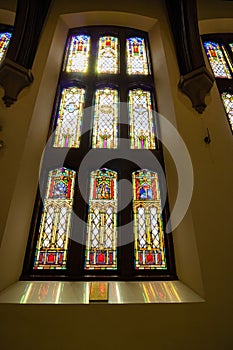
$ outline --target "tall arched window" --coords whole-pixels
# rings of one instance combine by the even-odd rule
[[[212,70],[215,78],[216,82],[225,110],[231,131],[233,134],[233,34],[212,34],[210,35],[203,35],[202,38],[204,47]]]
[[[45,157],[42,165],[43,173],[40,190],[34,212],[30,236],[24,266],[23,277],[44,278],[58,278],[79,280],[84,278],[113,279],[176,278],[172,241],[172,234],[166,234],[165,230],[168,213],[168,203],[161,200],[161,193],[165,193],[163,174],[163,157],[162,148],[158,138],[159,127],[156,112],[155,91],[148,39],[147,33],[128,28],[96,26],[69,30],[55,101],[47,149],[51,157]],[[148,156],[150,152],[154,160],[149,169],[140,168],[137,161]],[[126,179],[131,190],[124,192],[121,181]],[[64,159],[61,169],[60,162],[62,154]],[[88,162],[90,155],[92,160]]]

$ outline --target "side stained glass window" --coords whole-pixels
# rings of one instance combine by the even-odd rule
[[[145,91],[140,89],[129,90],[129,109],[130,129],[130,133],[131,149],[156,149],[155,142],[155,130],[153,118],[152,103],[151,98],[151,94],[149,91]]]
[[[59,109],[56,128],[55,133],[54,147],[79,147],[80,141],[81,130],[84,104],[85,90],[75,87],[71,87],[69,88],[64,88],[62,91]]]
[[[133,201],[134,223],[135,247],[135,269],[140,269],[144,270],[149,269],[166,269],[166,262],[164,238],[162,215],[161,201],[158,177],[157,173],[145,169],[143,170],[134,172],[132,175],[133,187]]]
[[[131,37],[133,38],[129,38],[126,40],[127,60],[127,73],[130,74],[139,74],[148,75],[149,73],[148,61],[145,43],[145,39],[137,37]]]
[[[226,78],[231,79],[231,75],[230,70],[227,63],[222,50],[219,44],[215,42],[209,41],[205,41],[204,43],[204,47],[206,51],[209,62],[213,71],[215,77],[218,78]]]
[[[226,111],[231,128],[231,129],[233,133],[233,94],[228,92],[224,92],[220,94]]]
[[[117,172],[103,168],[91,173],[88,222],[88,230],[86,248],[86,254],[85,269],[94,269],[98,270],[117,269],[116,254],[116,223],[117,201]]]
[[[0,62],[2,61],[5,54],[7,50],[12,34],[8,32],[3,32],[5,33],[0,33]]]
[[[117,137],[118,109],[118,91],[113,89],[107,88],[98,89],[95,94],[95,109],[94,113],[93,134],[92,144],[93,148],[117,148]]]
[[[86,73],[88,69],[88,62],[90,50],[90,36],[84,35],[78,35],[76,36],[72,36],[71,39],[70,45],[68,49],[66,67],[66,71],[69,72],[77,72]]]
[[[233,51],[233,43],[230,43],[229,45],[231,49],[232,53]]]
[[[99,42],[98,52],[97,65],[97,72],[99,73],[103,73],[114,74],[118,73],[119,60],[118,57],[118,39],[117,37],[107,36],[103,36],[105,37],[100,37]]]
[[[71,214],[73,199],[75,172],[64,168],[49,171],[46,194],[43,207],[43,211],[40,224],[39,235],[35,254],[34,269],[65,269],[67,260],[68,238],[70,233],[71,219]]]

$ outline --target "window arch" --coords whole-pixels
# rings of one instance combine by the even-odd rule
[[[158,126],[153,112],[156,108],[154,86],[147,33],[126,28],[114,27],[84,27],[77,30],[73,29],[69,32],[56,98],[50,132],[51,140],[50,148],[56,165],[56,156],[66,148],[68,153],[64,162],[64,168],[78,173],[83,158],[92,149],[99,148],[102,153],[107,149],[112,150],[120,149],[122,139],[128,139],[132,152],[148,150],[163,164],[162,148],[157,139]],[[151,252],[145,255],[146,263],[139,266],[141,260],[135,252],[140,250],[134,237],[134,224],[138,219],[134,214],[134,203],[130,203],[121,212],[115,212],[120,198],[93,198],[93,187],[99,176],[103,185],[110,173],[113,178],[114,188],[117,188],[117,180],[128,179],[132,184],[132,174],[139,170],[133,156],[132,161],[121,159],[113,159],[103,164],[99,169],[89,167],[86,178],[90,178],[90,191],[88,203],[84,201],[77,179],[74,183],[73,209],[76,216],[87,223],[86,228],[81,227],[75,222],[75,218],[71,218],[71,230],[67,235],[67,259],[65,267],[66,273],[59,274],[59,268],[55,268],[55,275],[61,278],[83,279],[87,276],[102,278],[110,276],[123,279],[149,277],[158,278],[175,277],[175,269],[171,235],[165,235],[162,228],[168,214],[168,204],[163,208],[154,202],[148,207],[144,204],[145,213],[144,218],[146,230],[152,232],[153,242]],[[42,214],[38,213],[36,220],[52,221],[55,216],[53,207],[49,206]],[[129,239],[125,242],[119,227],[129,223],[128,233]],[[50,269],[45,264],[36,275],[50,276]],[[31,252],[32,258],[24,270],[30,275],[31,268],[35,261]],[[129,110],[119,108],[119,101],[128,103]],[[35,223],[32,227],[32,236],[37,237]],[[85,109],[94,105],[90,113],[86,113]],[[47,225],[50,239],[51,224]],[[128,124],[124,123],[127,116]],[[56,232],[60,229],[56,226]],[[151,258],[155,258],[153,264]],[[33,248],[29,245],[28,250]]]
[[[203,35],[202,38],[204,47],[212,70],[214,75],[219,92],[221,98],[223,103],[231,131],[233,134],[233,34],[211,34],[207,35]]]

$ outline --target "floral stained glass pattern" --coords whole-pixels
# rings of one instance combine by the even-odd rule
[[[151,96],[150,92],[139,89],[129,90],[129,106],[130,128],[130,132],[131,148],[136,149],[156,149],[155,142],[155,136],[153,116]]]
[[[40,226],[35,256],[34,269],[65,269],[66,267],[68,243],[68,238],[70,233],[71,219],[71,214],[73,199],[75,172],[64,168],[49,171],[46,194],[43,206],[43,211]]]
[[[80,141],[82,121],[84,105],[85,90],[75,87],[71,87],[69,88],[64,88],[62,91],[59,109],[57,123],[55,133],[54,147],[79,147]]]
[[[97,63],[97,72],[99,73],[103,73],[114,74],[118,73],[118,65],[119,67],[118,60],[119,62],[118,55],[118,39],[117,37],[107,36],[103,36],[105,37],[100,37],[99,42],[98,54]]]
[[[218,78],[226,78],[231,79],[231,76],[229,68],[226,61],[222,50],[219,44],[214,42],[209,41],[205,41],[207,42],[204,42],[204,47],[207,54],[208,59],[212,69],[215,77]]]
[[[12,36],[12,34],[8,32],[4,32],[6,33],[0,33],[0,62],[1,62],[5,54],[9,44],[11,36]]]
[[[232,131],[233,133],[233,94],[228,92],[223,92],[221,95],[222,100],[227,114]]]
[[[116,223],[117,201],[117,173],[111,170],[103,168],[91,173],[90,192],[88,223],[88,229],[86,249],[86,254],[85,269],[89,270],[93,269],[98,270],[103,269],[101,270],[115,269],[117,268],[116,257]]]
[[[117,148],[117,134],[118,112],[118,91],[108,88],[105,88],[96,90],[95,101],[95,109],[94,118],[93,133],[92,144],[93,148]]]
[[[147,54],[146,50],[145,41],[143,38],[135,37],[131,37],[133,38],[129,38],[126,40],[127,60],[127,73],[130,74],[139,74],[148,75],[149,73]]]
[[[68,72],[75,72],[86,73],[88,69],[88,63],[90,48],[90,36],[84,35],[76,35],[78,36],[73,36],[72,35],[67,57],[66,70]]]
[[[143,170],[134,172],[132,175],[133,185],[133,201],[134,223],[135,249],[135,268],[144,270],[149,269],[166,269],[166,264],[165,249],[162,216],[161,200],[158,177],[157,173],[145,169]]]

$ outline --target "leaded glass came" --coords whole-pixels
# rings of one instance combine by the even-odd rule
[[[129,90],[129,108],[130,130],[130,134],[131,148],[136,149],[155,149],[155,130],[153,118],[153,112],[152,107],[151,94],[149,91],[145,91],[140,89]]]
[[[72,36],[68,52],[68,55],[66,65],[66,71],[69,72],[77,72],[86,73],[88,69],[88,63],[90,48],[90,36],[84,35],[78,35],[76,36]]]
[[[223,92],[221,95],[222,100],[226,111],[231,128],[231,129],[233,133],[233,94],[228,92]]]
[[[85,90],[75,87],[71,87],[69,88],[64,88],[62,91],[59,109],[56,128],[55,133],[54,147],[79,147],[80,141],[81,130],[84,104]]]
[[[92,144],[93,148],[110,148],[112,149],[117,148],[117,134],[118,112],[118,91],[113,89],[106,88],[96,90],[95,99],[95,107],[93,129],[93,133]]]
[[[166,265],[165,248],[163,227],[162,214],[161,201],[158,177],[157,173],[144,169],[143,170],[134,172],[132,175],[133,187],[133,201],[134,223],[135,251],[135,269],[145,270],[150,269],[166,269]]]
[[[218,78],[226,78],[231,79],[231,74],[227,63],[222,50],[219,44],[211,41],[205,41],[204,43],[204,47],[206,51],[209,62],[213,71],[215,77]]]
[[[97,72],[99,73],[103,73],[114,74],[118,73],[119,60],[118,57],[118,39],[117,37],[107,36],[103,36],[105,37],[100,37],[99,42],[98,54],[97,63]]]
[[[5,33],[0,33],[0,62],[1,62],[5,54],[9,44],[11,36],[12,36],[12,34],[8,32],[3,32]]]
[[[43,213],[42,213],[38,240],[35,254],[34,269],[66,269],[67,256],[68,252],[68,238],[70,234],[71,220],[71,215],[73,199],[75,172],[64,168],[49,171],[46,194],[43,207]]]
[[[127,60],[127,73],[130,74],[139,74],[148,75],[149,73],[147,54],[146,50],[145,41],[143,38],[135,37],[131,37],[133,38],[129,38],[126,40]]]
[[[85,269],[90,270],[88,269],[104,270],[117,268],[116,255],[116,246],[117,242],[116,231],[117,194],[117,173],[111,170],[103,168],[91,173],[89,209],[88,220],[88,229],[86,249],[86,254]]]

